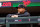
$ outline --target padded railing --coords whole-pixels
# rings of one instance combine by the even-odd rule
[[[33,23],[40,23],[40,16],[32,16],[28,17],[20,17],[16,18],[6,17],[1,18],[3,17],[0,18],[0,24],[6,24],[6,27],[10,27],[10,24],[22,24]]]

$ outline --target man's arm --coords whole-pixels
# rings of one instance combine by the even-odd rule
[[[9,14],[5,17],[11,17],[12,14]]]
[[[17,17],[15,16],[20,17],[26,17],[31,15],[27,12],[25,13],[20,15],[10,14],[9,14],[5,17]]]
[[[31,15],[27,12],[18,16],[21,17],[27,17]]]
[[[9,14],[5,17],[14,17],[12,18],[17,17],[19,16],[14,14]]]

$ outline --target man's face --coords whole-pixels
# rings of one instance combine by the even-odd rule
[[[25,12],[25,8],[22,8],[18,7],[18,11],[21,12]]]

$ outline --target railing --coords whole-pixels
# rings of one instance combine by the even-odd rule
[[[6,24],[6,27],[10,27],[10,24],[22,24],[33,23],[40,23],[40,16],[32,16],[28,17],[24,17],[12,18],[8,17],[0,18],[0,24]]]
[[[0,18],[0,24],[5,24],[5,16],[4,18]]]

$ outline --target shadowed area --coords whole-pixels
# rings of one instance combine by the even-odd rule
[[[0,8],[0,17],[6,17],[7,14],[14,14],[18,12],[17,9],[17,7],[7,7],[9,8],[5,7],[7,8]],[[33,7],[26,7],[26,9],[30,14],[32,16],[40,16],[40,6],[35,7],[37,6]]]

